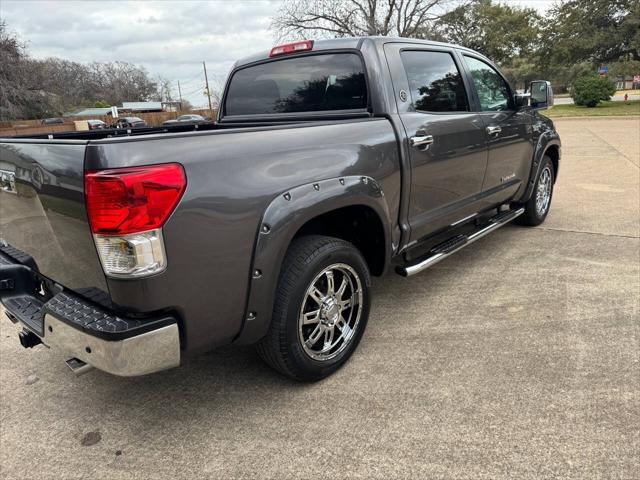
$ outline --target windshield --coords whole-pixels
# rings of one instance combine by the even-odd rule
[[[234,74],[229,85],[225,107],[225,115],[248,115],[364,109],[367,107],[367,92],[363,64],[359,56],[351,53],[313,55],[277,60],[241,69]]]

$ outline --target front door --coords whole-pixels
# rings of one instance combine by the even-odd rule
[[[410,242],[413,243],[437,231],[455,224],[476,213],[487,163],[487,140],[481,115],[472,111],[467,93],[468,89],[453,51],[445,48],[387,44],[384,49],[390,66],[399,113],[407,137],[410,162],[411,188],[408,210],[408,220],[411,229]]]
[[[508,83],[494,67],[479,57],[464,53],[462,57],[473,83],[477,100],[489,143],[489,154],[486,174],[483,186],[484,198],[487,207],[498,202],[508,200],[529,177],[534,150],[531,110],[526,108],[517,109]]]

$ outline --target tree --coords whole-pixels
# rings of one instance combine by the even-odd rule
[[[55,58],[49,58],[42,60],[29,59],[32,71],[32,81],[34,87],[53,94],[59,98],[57,116],[80,105],[89,106],[99,99],[105,99],[96,87],[96,80],[89,72],[86,65],[71,61]]]
[[[605,77],[593,74],[581,77],[573,85],[572,97],[577,105],[585,106],[591,108],[597,106],[600,101],[609,100],[616,90],[615,85],[612,81]]]
[[[538,67],[533,59],[529,56],[523,56],[525,55],[513,58],[505,65],[501,69],[502,72],[514,88],[526,89],[531,81],[542,78]]]
[[[157,101],[164,102],[169,102],[173,101],[171,89],[171,81],[163,77],[158,76],[157,88],[155,93],[151,95],[152,99]]]
[[[34,69],[28,58],[23,44],[17,36],[8,30],[5,22],[0,20],[0,122],[16,118],[28,118],[36,116],[44,116],[53,111],[52,104],[56,99],[40,89],[34,75]]]
[[[541,58],[546,65],[562,64],[569,65],[585,61],[595,64],[601,64],[625,59],[640,60],[640,2],[636,0],[570,0],[562,3],[556,3],[549,12],[549,19],[544,23],[543,34],[544,41],[541,51]]]
[[[30,58],[19,38],[8,30],[5,22],[0,21],[0,120],[24,119],[57,116],[80,107],[93,106],[99,101],[107,105],[118,105],[125,101],[140,101],[149,100],[157,90],[156,83],[152,81],[144,68],[125,62],[115,62],[84,64],[57,58],[38,60]]]
[[[573,84],[575,83],[576,79],[586,75],[592,75],[596,68],[589,62],[581,62],[569,65],[559,64],[555,64],[544,67],[538,66],[538,67],[542,73],[537,76],[541,78],[551,79],[553,84],[554,91],[558,93],[568,91]]]
[[[464,46],[480,52],[500,64],[507,64],[517,57],[530,57],[537,49],[541,18],[534,8],[522,8],[501,4],[494,3],[490,0],[473,0],[470,4],[462,5],[443,15],[435,24],[435,34],[438,39]]]
[[[412,37],[424,36],[428,29],[428,25],[441,15],[441,7],[450,1],[448,0],[289,0],[283,2],[272,22],[272,29],[282,38],[294,37],[298,38],[321,37],[369,36],[374,35]]]
[[[615,62],[611,63],[609,67],[609,77],[626,76],[631,76],[640,74],[640,61],[632,60],[625,60],[627,61]]]
[[[151,80],[146,70],[142,67],[126,62],[115,61],[115,62],[99,63],[95,62],[89,65],[92,77],[91,80],[97,89],[98,96],[107,101],[112,105],[117,105],[127,101],[145,101],[150,99],[157,91],[157,84]]]
[[[185,112],[189,112],[193,110],[193,106],[189,100],[183,98],[181,102],[180,109],[180,111]]]

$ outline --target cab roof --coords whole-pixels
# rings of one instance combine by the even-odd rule
[[[312,52],[325,50],[344,49],[360,49],[363,42],[370,42],[377,45],[382,45],[388,43],[406,43],[453,48],[474,52],[472,50],[462,46],[429,40],[399,37],[373,36],[365,37],[349,37],[330,39],[314,40]],[[269,59],[270,50],[266,50],[240,59],[235,63],[233,69],[242,66],[256,62]]]

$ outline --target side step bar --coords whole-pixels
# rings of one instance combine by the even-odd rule
[[[487,225],[469,235],[459,235],[440,244],[435,246],[425,258],[416,263],[409,265],[396,267],[396,272],[403,276],[410,276],[418,273],[442,260],[452,254],[458,251],[493,231],[505,225],[524,213],[524,208],[520,208],[516,210],[508,210],[500,213],[490,219]]]

